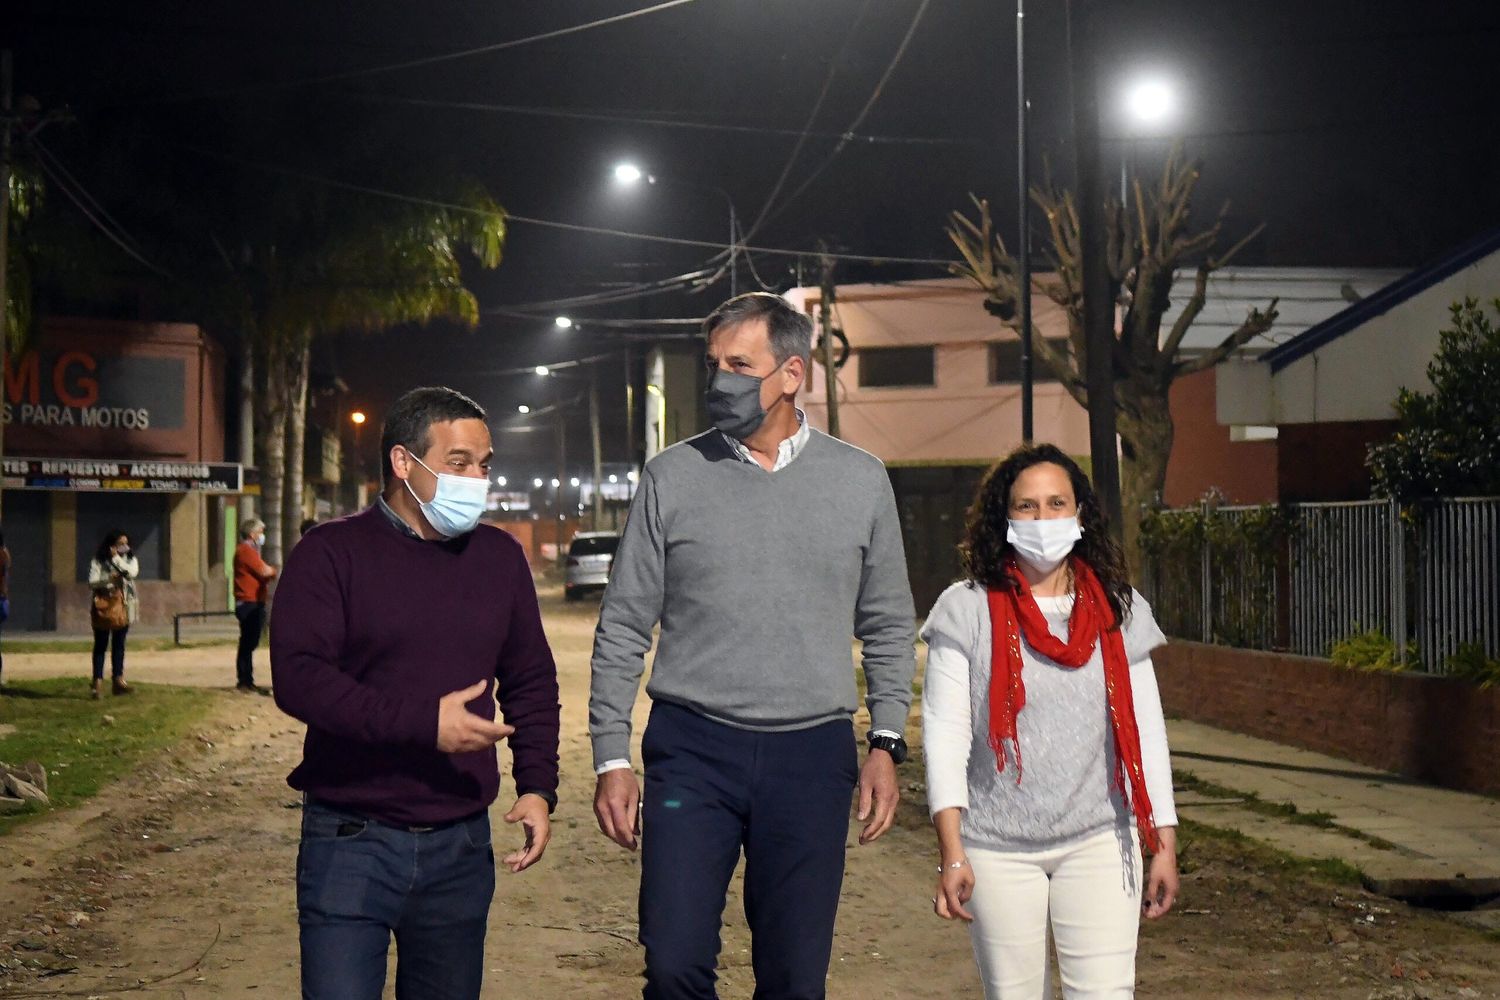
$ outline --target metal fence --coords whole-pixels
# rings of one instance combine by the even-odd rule
[[[1373,630],[1395,639],[1403,659],[1411,643],[1420,667],[1439,674],[1463,647],[1476,647],[1492,658],[1500,656],[1500,498],[1439,500],[1406,512],[1392,501],[1291,505],[1282,508],[1222,507],[1159,512],[1166,528],[1146,562],[1145,590],[1167,633],[1206,642],[1324,656],[1338,639]]]

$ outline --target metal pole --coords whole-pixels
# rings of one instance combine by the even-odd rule
[[[590,365],[589,398],[588,399],[593,463],[592,473],[593,483],[592,527],[596,531],[600,530],[603,513],[602,482],[602,468],[599,393],[597,365]]]
[[[726,195],[729,206],[729,270],[731,298],[737,296],[737,239],[737,220],[733,201]]]
[[[1123,536],[1112,355],[1115,345],[1113,306],[1106,267],[1107,239],[1104,211],[1104,185],[1099,162],[1099,121],[1097,95],[1095,33],[1091,30],[1088,0],[1070,0],[1068,7],[1068,40],[1078,193],[1084,338],[1086,347],[1086,382],[1089,402],[1090,446],[1093,485],[1107,513],[1111,531],[1118,542]]]
[[[832,331],[835,288],[833,281],[834,259],[826,254],[821,257],[822,271],[820,309],[820,321],[823,345],[823,364],[825,372],[825,388],[827,412],[827,429],[831,437],[841,437],[838,411],[837,384]]]
[[[1024,36],[1024,0],[1017,0],[1016,27],[1018,187],[1019,263],[1020,268],[1019,295],[1021,362],[1021,418],[1023,443],[1031,443],[1034,438],[1034,377],[1032,352],[1031,285],[1029,242],[1029,178],[1027,140],[1028,110],[1025,81]]]
[[[0,371],[8,354],[9,336],[7,320],[9,303],[7,282],[8,262],[8,221],[10,194],[10,154],[14,123],[11,116],[13,105],[12,84],[13,66],[11,49],[0,52]],[[0,424],[0,455],[3,455],[3,424]]]
[[[565,515],[563,509],[563,501],[568,482],[566,472],[566,415],[560,405],[557,412],[556,432],[557,458],[557,485],[554,496],[555,500],[554,505],[557,516],[554,526],[557,550],[557,561],[559,569],[564,568],[566,559],[566,548],[563,537],[563,527],[565,523]]]

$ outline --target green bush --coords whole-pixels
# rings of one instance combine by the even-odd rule
[[[1500,682],[1500,659],[1490,658],[1480,643],[1465,643],[1460,646],[1457,652],[1448,659],[1446,664],[1449,675],[1474,682],[1481,688],[1487,688]]]
[[[1393,640],[1377,628],[1356,633],[1333,643],[1329,652],[1329,658],[1339,666],[1371,672],[1398,672],[1409,668],[1399,661],[1397,647]],[[1410,641],[1407,645],[1407,663],[1414,663],[1417,656],[1416,643]]]

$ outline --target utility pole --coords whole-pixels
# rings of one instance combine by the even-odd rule
[[[624,361],[627,447],[626,452],[627,463],[633,470],[636,460],[635,413],[634,372],[634,354],[632,345],[627,341],[624,351]]]
[[[602,486],[602,465],[599,392],[597,365],[590,365],[588,401],[593,463],[592,473],[593,481],[592,530],[600,531],[603,509]]]
[[[1096,31],[1092,30],[1091,0],[1067,0],[1067,28],[1079,218],[1083,303],[1083,318],[1093,486],[1104,507],[1112,533],[1118,542],[1123,536],[1112,354],[1115,348],[1114,313],[1106,267],[1107,253],[1104,182],[1100,167],[1097,85]]]
[[[827,411],[827,430],[831,437],[840,438],[833,330],[833,308],[836,291],[833,279],[835,260],[828,254],[826,245],[820,241],[821,280],[820,285],[820,325],[822,333],[822,360],[825,372],[825,388]]]
[[[563,528],[566,516],[563,510],[564,493],[568,485],[566,469],[566,413],[559,404],[556,411],[557,483],[555,494],[555,509],[558,516],[554,524],[557,552],[557,561],[559,569],[564,569],[566,564],[566,548],[563,537]]]
[[[1029,445],[1034,439],[1034,376],[1032,346],[1031,299],[1031,279],[1029,245],[1029,229],[1028,101],[1026,96],[1024,43],[1025,27],[1024,0],[1017,0],[1016,25],[1017,97],[1018,217],[1019,288],[1022,442]]]
[[[0,371],[4,370],[9,348],[8,311],[8,225],[10,195],[12,134],[16,124],[13,117],[13,57],[10,49],[0,51],[0,126],[4,127],[0,134]],[[4,423],[0,420],[0,458],[4,453],[3,441]],[[3,477],[0,477],[0,503],[3,503]],[[6,401],[0,397],[0,407]]]

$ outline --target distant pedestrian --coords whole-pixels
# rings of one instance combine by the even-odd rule
[[[409,391],[392,406],[381,434],[384,492],[368,510],[320,526],[293,549],[283,572],[270,629],[276,704],[308,726],[302,759],[287,781],[306,795],[296,879],[303,1000],[378,1000],[383,995],[391,936],[397,941],[396,996],[408,1000],[478,1000],[487,964],[484,940],[497,875],[489,812],[501,786],[495,743],[507,739],[517,799],[503,820],[525,830],[525,844],[500,859],[515,874],[538,862],[548,845],[558,780],[559,694],[555,664],[543,630],[531,571],[521,546],[505,532],[481,524],[493,448],[482,407],[453,389],[434,387]]]
[[[8,587],[8,581],[11,564],[11,555],[5,544],[3,531],[0,531],[0,629],[8,619],[10,614],[10,605]],[[0,654],[0,686],[3,686],[3,654]]]
[[[1019,448],[989,472],[970,510],[962,556],[968,580],[948,588],[932,608],[922,632],[930,650],[922,692],[929,805],[941,852],[934,909],[941,918],[967,920],[987,1000],[1041,1000],[1053,995],[1048,979],[1047,941],[1055,941],[1064,998],[1072,1000],[1133,997],[1139,920],[1163,917],[1173,906],[1178,887],[1172,778],[1163,715],[1150,652],[1166,641],[1144,599],[1130,587],[1122,552],[1110,535],[1101,506],[1080,466],[1054,445]],[[1141,847],[1154,853],[1143,879]]]
[[[261,558],[265,535],[265,523],[250,517],[240,528],[241,540],[235,550],[233,561],[235,612],[240,628],[236,662],[238,691],[269,696],[269,689],[256,685],[253,674],[253,654],[259,643],[264,626],[269,582],[278,572]]]
[[[102,693],[105,650],[109,649],[111,660],[111,688],[114,695],[130,694],[131,689],[124,679],[126,638],[130,626],[138,620],[139,610],[135,581],[139,573],[138,561],[132,551],[128,534],[118,529],[112,529],[106,533],[91,562],[88,581],[91,589],[91,622],[94,633],[91,694],[94,699],[99,699]]]

